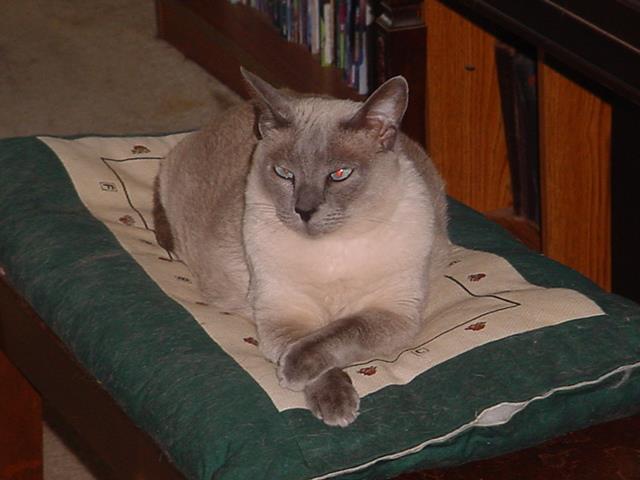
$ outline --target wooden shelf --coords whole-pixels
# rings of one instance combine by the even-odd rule
[[[268,17],[257,10],[241,4],[233,4],[226,0],[156,0],[158,31],[160,38],[165,39],[243,97],[248,96],[238,67],[242,65],[276,86],[284,86],[300,92],[329,94],[337,97],[359,100],[364,98],[346,84],[339,69],[321,66],[319,58],[311,54],[306,47],[286,40],[271,23]]]
[[[158,34],[246,99],[247,93],[239,70],[240,64],[279,88],[286,87],[299,92],[325,94],[340,98],[363,100],[356,90],[348,86],[339,68],[321,66],[319,56],[311,54],[305,46],[289,42],[284,38],[266,15],[253,8],[240,4],[233,4],[228,0],[156,0]],[[403,75],[409,83],[409,103],[402,126],[403,131],[421,144],[425,144],[425,34],[424,25],[420,16],[421,0],[384,0],[379,4],[384,12],[369,32],[376,39],[368,44],[376,52],[370,52],[375,86],[396,75]]]

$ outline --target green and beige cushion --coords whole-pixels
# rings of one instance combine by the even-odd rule
[[[0,140],[0,263],[8,279],[138,426],[147,431],[188,479],[254,479],[389,478],[404,471],[457,464],[529,446],[559,434],[640,410],[640,306],[604,292],[575,272],[530,251],[480,215],[454,201],[450,202],[451,236],[455,246],[450,265],[435,289],[427,328],[411,347],[392,358],[376,359],[347,368],[362,399],[360,417],[346,429],[327,427],[306,411],[301,395],[278,387],[274,367],[260,356],[256,331],[249,320],[205,305],[185,265],[155,243],[151,214],[152,182],[161,157],[186,134],[149,137],[23,138]]]

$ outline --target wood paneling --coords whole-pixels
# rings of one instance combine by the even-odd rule
[[[425,0],[425,22],[427,26],[427,149],[447,182],[449,194],[474,208],[484,212],[510,207],[512,203],[506,143],[501,114],[500,97],[494,53],[495,38],[465,18],[446,7],[438,0]]]
[[[0,349],[0,479],[21,480],[43,480],[42,407],[40,397],[18,370],[13,366],[4,353]]]
[[[539,61],[539,77],[541,158],[542,246],[545,254],[579,271],[606,289],[611,288],[611,267],[610,226],[611,204],[610,182],[611,106],[603,100],[544,62]]]
[[[524,41],[543,49],[546,53],[603,86],[635,103],[640,104],[640,37],[639,33],[640,13],[637,0],[464,0],[442,0],[452,7],[463,11],[465,15],[470,15],[505,29]]]

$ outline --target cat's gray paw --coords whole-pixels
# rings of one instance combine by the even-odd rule
[[[304,391],[307,405],[315,417],[322,420],[326,425],[345,427],[352,423],[358,415],[360,399],[348,375],[339,368],[333,368],[322,375],[307,385]]]
[[[280,359],[278,364],[277,375],[281,386],[296,391],[300,391],[304,389],[306,385],[334,366],[332,363],[332,358],[325,353],[319,348],[317,343],[309,343],[302,340],[289,346]]]

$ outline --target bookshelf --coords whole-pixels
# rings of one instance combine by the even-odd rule
[[[363,96],[347,85],[339,68],[322,66],[318,55],[314,55],[303,45],[287,41],[264,13],[241,3],[232,3],[228,0],[156,0],[158,35],[173,45],[243,97],[247,95],[238,67],[242,65],[276,86],[287,87],[300,92],[328,94],[340,98],[363,100]],[[410,86],[410,102],[403,124],[403,130],[423,145],[425,140],[425,32],[421,17],[422,2],[415,0],[386,0],[377,6],[380,13],[372,28],[373,36],[371,58],[373,65],[373,87],[395,75],[404,75]]]

